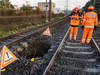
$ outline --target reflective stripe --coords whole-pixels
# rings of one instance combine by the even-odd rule
[[[87,39],[88,44],[89,43],[91,39]]]
[[[90,41],[92,39],[87,39],[87,41]]]
[[[76,37],[76,35],[73,36]]]
[[[80,23],[70,23],[73,25],[74,24],[75,25]]]
[[[83,19],[83,21],[88,22],[96,22],[92,20],[92,21],[87,20]]]
[[[85,42],[85,39],[82,39],[82,42]]]
[[[91,19],[96,17],[93,16],[90,17]]]
[[[88,20],[85,22],[96,22],[94,21],[88,21]]]
[[[96,14],[88,14],[88,16],[94,16]]]
[[[85,26],[83,27],[88,27],[93,28],[95,26]]]
[[[76,36],[74,36],[74,40],[76,40]]]
[[[72,40],[72,36],[71,33],[69,39]]]
[[[84,18],[83,21],[86,21]]]

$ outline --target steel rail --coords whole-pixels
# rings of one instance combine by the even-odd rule
[[[56,57],[59,53],[60,52],[63,45],[66,39],[66,36],[67,38],[70,30],[70,28],[69,28],[65,35],[58,48],[52,58],[46,69],[43,74],[43,75],[47,75],[45,74],[49,71],[53,64]]]
[[[92,40],[94,43],[100,54],[100,48],[93,37],[92,36]]]
[[[67,36],[68,36],[69,31],[70,27],[67,32],[59,46],[57,50],[53,56],[51,60],[45,70],[42,75],[47,75],[47,74],[50,70],[53,65],[55,60],[57,56],[60,52],[63,45],[65,41]],[[93,37],[92,38],[93,43],[99,52],[100,52],[100,48]],[[85,61],[90,61],[92,60],[84,60]],[[93,61],[97,61],[93,59],[92,61]],[[69,58],[68,57],[68,59],[69,59]],[[77,58],[77,60],[78,60],[78,59]],[[93,70],[94,70],[94,69],[93,68]],[[82,60],[82,61],[83,61],[83,60]]]

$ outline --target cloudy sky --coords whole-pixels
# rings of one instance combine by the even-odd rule
[[[10,0],[10,2],[14,5],[19,5],[19,7],[23,5],[24,4],[26,4],[26,1],[29,1],[28,5],[29,4],[32,6],[36,6],[38,2],[45,2],[47,0]],[[74,8],[75,7],[81,7],[85,5],[87,1],[88,2],[90,0],[68,0],[68,9],[70,10]],[[52,0],[52,2],[56,3],[56,8],[58,8],[65,9],[67,5],[67,0]],[[48,1],[49,1],[50,0],[48,0]]]

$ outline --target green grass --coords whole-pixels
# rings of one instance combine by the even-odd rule
[[[27,29],[27,30],[34,27],[34,28],[43,24],[44,23],[39,24],[41,23],[36,23],[26,22],[28,23],[19,24],[5,25],[0,27],[0,38],[5,37],[12,34],[16,34],[15,33],[23,31]]]
[[[10,25],[8,24],[9,25],[4,25],[0,26],[0,38],[5,37],[9,35],[14,34],[18,32],[20,32],[24,30],[28,29],[39,26],[44,24],[44,19],[39,19],[41,20],[35,20],[32,22],[26,22],[18,24],[14,24]]]
[[[35,26],[31,23],[26,23],[24,24],[17,24],[19,25],[15,24],[13,25],[9,25],[1,26],[0,29],[0,37],[5,37],[12,34],[16,33],[29,28]]]
[[[27,29],[31,29],[29,28],[40,26],[45,24],[45,19],[43,19],[40,23],[40,20],[34,21],[33,23],[29,22],[23,23],[22,24],[18,24],[6,25],[0,27],[0,38],[5,37],[9,35],[14,34],[18,32],[20,32]],[[60,17],[56,17],[52,19],[52,21],[62,18]]]

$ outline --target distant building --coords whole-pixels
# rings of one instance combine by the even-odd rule
[[[13,7],[9,0],[0,0],[0,8],[13,8]]]
[[[65,13],[65,10],[64,10],[60,8],[56,8],[55,10],[55,14],[64,13]]]
[[[40,2],[38,3],[38,7],[39,7],[41,11],[46,11],[46,2]],[[55,13],[55,3],[52,2],[52,12]],[[49,3],[47,3],[47,9],[49,12]]]

